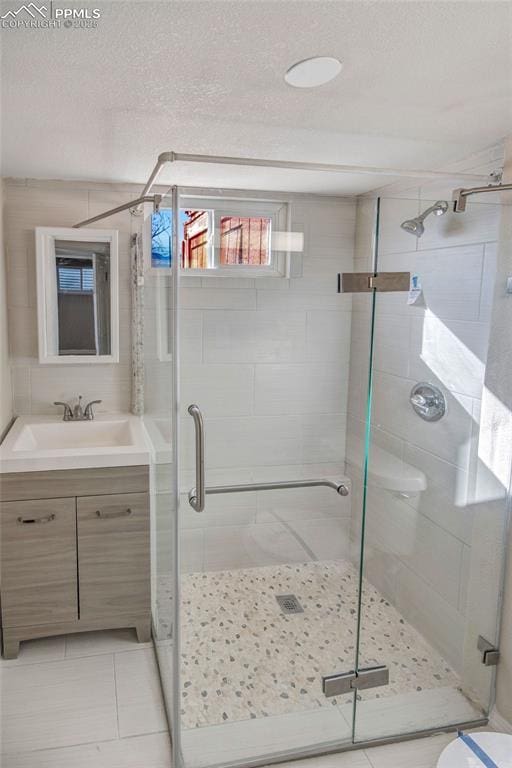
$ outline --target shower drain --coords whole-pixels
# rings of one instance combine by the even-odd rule
[[[276,599],[281,609],[284,614],[295,614],[305,612],[297,598],[293,593],[288,595],[277,595]]]

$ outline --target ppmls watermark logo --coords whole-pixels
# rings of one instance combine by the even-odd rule
[[[0,28],[7,29],[40,28],[44,29],[55,28],[95,28],[101,16],[100,10],[96,8],[76,7],[54,7],[53,1],[49,3],[49,7],[45,5],[37,5],[34,1],[7,11],[0,15]]]

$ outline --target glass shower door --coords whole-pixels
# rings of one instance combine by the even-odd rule
[[[421,199],[381,198],[375,272],[410,271],[415,291],[375,293],[370,423],[359,423],[347,442],[358,445],[365,431],[369,440],[366,476],[359,479],[359,492],[365,497],[357,531],[363,536],[359,652],[359,666],[385,664],[389,670],[389,684],[357,692],[354,741],[362,741],[481,721],[490,710],[495,668],[486,665],[483,648],[496,646],[506,523],[506,473],[500,472],[500,446],[493,445],[489,424],[510,411],[487,369],[488,354],[497,359],[492,313],[493,297],[505,288],[493,285],[500,254],[500,227],[511,207],[489,202],[469,203],[466,212],[426,220],[424,233],[419,239],[399,227],[402,221],[413,218],[434,202],[425,191]],[[357,228],[365,229],[364,207],[371,203],[361,202]]]
[[[372,296],[338,292],[338,274],[356,272],[367,243],[354,254],[355,201],[317,196],[278,196],[274,193],[180,189],[178,209],[180,270],[177,309],[179,412],[179,444],[180,654],[175,727],[181,735],[182,761],[188,767],[262,762],[278,755],[300,756],[352,744],[354,695],[350,685],[334,696],[332,676],[352,672],[356,665],[359,600],[359,542],[355,540],[352,517],[361,495],[352,493],[345,452],[348,417],[364,419],[367,407]],[[351,446],[353,462],[364,468],[364,442]],[[201,453],[204,458],[204,508],[201,499]],[[350,358],[359,375],[349,382]]]

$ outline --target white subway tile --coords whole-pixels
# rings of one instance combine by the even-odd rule
[[[468,500],[468,487],[469,479],[467,471],[443,460],[431,452],[422,450],[415,446],[405,442],[404,451],[404,458],[405,462],[420,469],[426,475],[427,487],[421,494],[419,498],[418,507],[419,512],[463,542],[471,543],[474,511]]]
[[[409,378],[419,380],[427,379],[448,389],[468,396],[480,398],[483,385],[489,337],[489,325],[478,322],[463,322],[455,320],[441,319],[429,313],[422,319],[413,319],[411,325],[411,336],[409,353],[410,359]]]
[[[254,366],[245,364],[196,364],[189,362],[182,364],[180,368],[182,412],[184,416],[189,403],[197,403],[200,407],[205,418],[213,417],[249,415],[253,413],[254,393]]]
[[[460,572],[463,546],[460,541],[422,515],[391,492],[371,488],[367,495],[366,518],[367,541],[371,545],[396,556],[442,597],[457,610],[459,602]]]
[[[389,253],[393,254],[410,251],[415,251],[417,247],[416,237],[402,230],[400,225],[404,221],[416,217],[419,212],[419,201],[415,199],[382,198],[380,204],[380,210],[378,240],[378,248],[379,256]],[[383,269],[383,265],[379,264],[379,268]]]
[[[281,521],[292,522],[330,519],[337,518],[350,518],[350,502],[348,497],[342,497],[330,488],[324,487],[305,488],[269,491],[262,491],[257,494],[257,522],[270,522]],[[290,480],[289,473],[284,475],[280,467],[281,473],[275,480]],[[324,477],[326,473],[319,473],[311,471],[308,476],[312,478]],[[338,472],[337,476],[342,482],[343,476]]]
[[[255,381],[255,413],[263,415],[326,413],[339,413],[346,412],[346,403],[348,382],[345,376],[345,372],[335,360],[330,363],[263,364],[256,366]]]
[[[301,431],[302,441],[302,463],[338,463],[344,460],[345,454],[345,444],[346,416],[333,414],[316,414],[301,416],[302,427]]]
[[[315,360],[319,361],[326,360],[336,361],[341,370],[347,370],[350,351],[351,319],[349,313],[338,314],[334,315],[330,311],[315,310],[307,312],[306,327],[306,345],[305,356],[307,360]]]
[[[310,559],[307,552],[296,537],[283,524],[275,523],[246,526],[239,526],[216,528],[210,528],[205,531],[205,570],[219,570],[265,566],[275,564],[297,562],[304,562]]]
[[[459,602],[458,608],[460,613],[464,616],[466,613],[467,604],[468,598],[468,585],[470,576],[471,556],[471,547],[467,546],[463,546],[463,553],[461,562],[460,579]]]
[[[418,250],[424,250],[434,248],[445,248],[453,245],[488,242],[499,238],[501,206],[496,204],[480,203],[468,203],[465,213],[455,213],[450,210],[441,217],[433,217],[426,222],[424,235],[418,240]],[[432,204],[433,200],[420,200],[421,210]]]
[[[422,421],[413,410],[409,401],[410,391],[415,381],[377,372],[374,379],[372,422],[386,431],[436,455],[457,466],[466,468],[468,463],[471,439],[471,399],[460,395],[456,398],[445,391],[448,407],[445,416],[439,421],[430,423]]]
[[[256,308],[256,294],[254,290],[228,289],[198,287],[196,288],[183,288],[180,292],[180,300],[182,309],[228,310],[232,309],[239,310],[248,310]]]
[[[486,322],[490,322],[496,284],[497,261],[498,253],[498,243],[486,243],[484,249],[484,257],[480,298],[480,311],[479,320]]]
[[[202,362],[203,358],[203,313],[199,310],[195,310],[181,309],[179,315],[179,332],[180,354],[180,362],[185,363],[191,362],[198,363]]]
[[[327,560],[338,560],[347,559],[349,552],[349,520],[344,518],[327,520],[296,520],[288,523],[288,527],[298,538],[305,550],[310,556],[306,559]]]
[[[354,271],[366,271],[370,270],[373,264],[373,251],[376,222],[376,200],[368,198],[359,198],[357,202],[357,212],[355,236],[355,260],[361,262],[361,268]]]
[[[9,344],[9,350],[12,358],[23,357],[37,357],[38,353],[37,325],[36,310],[32,307],[24,307],[10,306],[8,312]]]
[[[201,288],[212,289],[232,290],[249,289],[255,289],[255,278],[238,278],[229,276],[209,276],[200,279]],[[197,287],[197,283],[191,283],[186,284],[190,287]],[[184,287],[183,282],[185,278],[181,277],[181,287]],[[191,277],[190,282],[197,279]]]
[[[396,607],[402,614],[446,659],[456,671],[460,672],[463,658],[464,633],[465,621],[463,616],[458,610],[448,603],[420,577],[403,564],[399,570],[397,577],[397,588]]]
[[[30,397],[30,366],[13,366],[11,369],[11,374],[12,388],[16,397]]]
[[[305,312],[298,311],[293,313],[240,311],[227,310],[223,312],[204,312],[204,362],[280,362],[304,359],[306,331],[306,319]]]
[[[303,454],[302,443],[303,430],[301,417],[294,416],[260,417],[242,417],[207,419],[205,425],[206,437],[206,470],[234,467],[247,467],[294,463],[301,463]],[[188,415],[186,419],[182,419],[182,459],[184,469],[195,467],[193,423]]]
[[[351,301],[349,294],[337,294],[335,284],[331,289],[327,287],[321,291],[314,292],[310,290],[300,291],[296,290],[284,291],[257,290],[257,304],[258,310],[284,312],[316,309],[350,311]]]

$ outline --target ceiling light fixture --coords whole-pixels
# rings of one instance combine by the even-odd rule
[[[310,88],[322,85],[334,79],[340,72],[342,68],[342,63],[337,59],[333,57],[313,57],[301,61],[295,64],[288,69],[285,75],[285,80],[289,85],[299,88]]]

